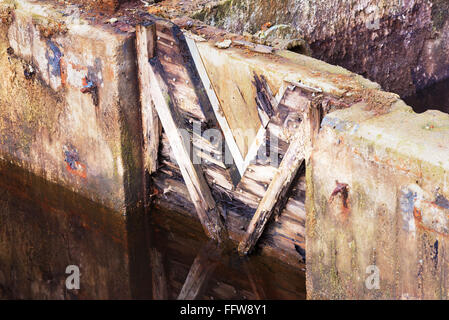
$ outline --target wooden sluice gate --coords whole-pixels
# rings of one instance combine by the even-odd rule
[[[311,298],[370,298],[446,297],[447,280],[434,277],[446,270],[442,256],[448,232],[447,219],[448,202],[447,161],[449,150],[442,141],[448,140],[448,115],[432,111],[416,114],[396,94],[383,91],[380,85],[345,69],[302,54],[269,45],[259,37],[231,33],[192,18],[207,1],[191,1],[175,6],[176,1],[167,0],[150,5],[139,1],[75,1],[78,5],[64,7],[52,1],[11,0],[0,4],[0,85],[0,157],[55,184],[111,209],[110,215],[122,222],[136,218],[132,213],[144,208],[151,219],[158,222],[164,212],[183,232],[190,233],[190,223],[200,226],[211,242],[204,249],[190,255],[193,264],[183,268],[187,282],[174,281],[162,269],[163,254],[154,247],[148,253],[152,260],[153,296],[163,299],[170,295],[165,284],[175,282],[178,294],[169,298],[193,298],[201,296],[203,285],[215,267],[220,268],[214,253],[230,247],[242,256],[269,256],[283,266],[307,272],[307,295]],[[413,34],[413,21],[421,21],[419,8],[430,10],[431,4],[416,0],[404,7],[389,7],[379,25],[387,30],[383,36],[362,25],[367,18],[364,12],[354,21],[345,19],[345,42],[334,42],[341,33],[312,34],[314,51],[343,61],[351,55],[350,49],[360,38],[367,49],[372,44],[378,60],[387,45],[399,41],[410,52],[409,39],[402,34]],[[406,92],[428,81],[424,68],[442,76],[432,61],[436,43],[426,41],[430,51],[422,50],[420,60],[414,53],[391,69],[397,58],[368,63],[365,74],[378,76],[388,88],[402,88]],[[381,290],[369,291],[364,281],[366,268],[374,265],[381,270]],[[248,266],[238,265],[244,272],[245,283],[254,288],[251,297],[264,297],[257,284],[259,280]],[[334,9],[325,1],[309,1],[319,11],[318,20]],[[97,13],[91,6],[107,2],[115,11]],[[399,83],[402,74],[417,76],[416,83]],[[426,26],[417,26],[424,42],[424,29],[434,23],[429,14]],[[336,8],[341,15],[351,14],[354,8],[343,7]],[[396,10],[400,10],[408,18],[398,24]],[[357,50],[348,62],[351,66],[362,54]],[[419,69],[409,61],[419,61],[426,67]],[[332,17],[332,26],[337,27],[339,19]],[[413,280],[417,273],[421,278],[417,286]],[[394,76],[377,72],[391,70]]]
[[[348,107],[356,101],[351,95],[345,95],[348,91],[374,90],[377,85],[337,67],[331,66],[308,57],[285,51],[278,52],[267,46],[250,45],[240,36],[229,34],[182,17],[172,22],[161,19],[149,19],[136,27],[142,112],[145,134],[144,155],[147,173],[151,175],[148,193],[154,205],[198,218],[208,236],[220,242],[230,239],[238,243],[239,254],[246,255],[258,247],[264,252],[290,264],[305,266],[305,166],[323,116],[330,111]]]

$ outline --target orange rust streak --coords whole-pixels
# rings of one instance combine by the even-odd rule
[[[396,169],[400,171],[402,171],[406,173],[411,173],[415,175],[420,178],[422,177],[422,172],[416,172],[411,169],[398,165],[392,163],[391,159],[388,159],[384,160],[380,159],[375,155],[374,155],[372,160],[370,159],[366,159],[366,160],[379,163]],[[363,158],[365,158],[361,152],[356,148],[353,148],[353,153]],[[343,139],[341,139],[341,143],[345,143]]]
[[[60,70],[61,82],[63,86],[66,86],[67,82],[67,66],[65,61],[63,57],[62,57],[60,61]]]
[[[449,235],[435,230],[430,228],[423,225],[422,218],[422,214],[420,210],[415,207],[413,212],[415,220],[415,223],[418,228],[428,232],[435,233],[441,236],[446,238],[449,237]]]
[[[73,170],[68,163],[66,166],[66,170],[72,174],[80,177],[86,180],[87,174],[86,166],[83,164],[79,164],[81,163],[76,162],[76,164],[82,167],[82,170]]]

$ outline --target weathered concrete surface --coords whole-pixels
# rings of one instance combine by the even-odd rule
[[[448,56],[449,44],[448,32],[449,28],[448,1],[433,0],[389,1],[378,0],[358,1],[337,0],[307,1],[290,0],[286,1],[246,0],[226,0],[212,2],[192,16],[206,22],[238,33],[247,32],[254,34],[258,32],[262,39],[272,39],[274,35],[282,40],[295,40],[291,49],[310,53],[316,58],[334,64],[340,65],[381,84],[384,89],[406,96],[423,87],[449,76],[449,60]],[[309,48],[300,42],[302,38],[309,44]]]
[[[417,115],[400,100],[394,104],[389,112],[376,115],[361,103],[348,109],[335,111],[324,118],[320,134],[307,170],[307,236],[306,241],[307,263],[307,287],[308,297],[314,299],[350,299],[354,298],[375,299],[448,299],[449,278],[446,253],[449,233],[448,209],[449,185],[448,167],[449,148],[445,142],[449,137],[449,115],[434,110]],[[379,289],[373,288],[370,276],[375,269],[379,270]]]
[[[110,299],[151,298],[151,273],[149,273],[148,242],[145,237],[145,224],[135,218],[136,214],[130,215],[125,219],[119,215],[111,213],[110,209],[93,202],[58,185],[47,181],[0,159],[0,299]],[[80,289],[66,288],[66,280],[73,272],[66,273],[67,266],[78,266],[80,271]]]
[[[71,16],[67,19],[66,14],[72,14],[72,7],[54,7],[53,5],[21,0],[2,3],[3,23],[0,27],[0,119],[0,155],[49,180],[55,182],[119,212],[125,212],[126,208],[138,204],[143,197],[141,148],[142,136],[138,98],[133,34],[119,33],[101,26],[90,25],[81,17]]]

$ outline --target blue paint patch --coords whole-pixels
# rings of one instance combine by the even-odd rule
[[[436,240],[433,246],[433,253],[431,259],[433,260],[435,269],[438,267],[438,258],[439,248],[439,244],[438,240]]]
[[[417,193],[407,188],[408,189],[403,189],[399,198],[399,206],[401,211],[403,226],[402,224],[402,229],[411,232],[415,230],[415,225],[414,214],[415,204]]]
[[[50,40],[49,41],[48,39],[47,44],[50,50],[47,50],[46,55],[46,57],[48,61],[51,68],[51,74],[55,76],[60,76],[61,72],[60,67],[60,62],[61,58],[63,55],[62,53],[56,44]]]
[[[83,84],[83,88],[88,89],[90,89],[94,87],[94,83],[93,82],[89,80],[84,86]]]
[[[439,194],[436,195],[435,203],[436,205],[445,209],[449,209],[449,200],[444,197],[443,195]]]
[[[351,123],[350,123],[346,121],[341,121],[338,119],[332,117],[326,116],[322,119],[321,127],[326,127],[324,126],[331,127],[340,132],[346,131],[348,128],[352,127]]]
[[[70,167],[72,170],[76,170],[78,169],[77,162],[81,161],[80,160],[77,150],[73,148],[67,147],[64,148],[65,161]]]
[[[415,201],[417,194],[409,190],[407,191],[409,192],[405,193],[403,192],[402,196],[400,198],[400,207],[402,212],[409,213],[413,213],[414,211],[414,207]]]

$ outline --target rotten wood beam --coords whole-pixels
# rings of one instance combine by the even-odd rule
[[[304,146],[305,160],[308,161],[310,157],[315,141],[318,135],[323,117],[322,100],[318,99],[317,101],[311,103],[309,107],[305,111],[303,115],[303,119],[302,123],[304,124],[304,136],[305,144]]]
[[[149,73],[150,66],[148,62],[150,58],[154,57],[156,42],[156,26],[154,22],[149,22],[144,26],[136,25],[136,44],[138,67],[138,79],[140,91],[140,95],[142,119],[142,124],[144,135],[143,146],[144,162],[145,168],[150,175],[157,171],[159,143],[161,130],[157,113],[154,106],[150,91],[150,78]]]
[[[292,138],[291,142],[283,159],[264,196],[260,202],[256,211],[250,222],[246,232],[238,247],[239,254],[246,255],[251,252],[262,234],[268,221],[274,212],[282,210],[282,208],[277,207],[277,203],[285,203],[284,199],[287,195],[289,189],[296,176],[299,169],[305,158],[305,151],[304,126],[302,122],[297,131]]]
[[[163,68],[158,58],[155,57],[149,60],[148,68],[149,86],[149,92],[153,100],[155,108],[167,136],[174,155],[179,167],[191,199],[194,205],[199,218],[206,233],[209,237],[219,242],[223,242],[228,239],[226,228],[223,219],[222,209],[216,203],[213,197],[210,189],[205,179],[204,174],[200,165],[192,163],[192,157],[190,152],[192,140],[186,141],[182,138],[181,131],[186,129],[180,117],[177,103],[169,89],[165,78]],[[146,32],[154,32],[154,28],[149,29],[144,26],[140,26],[141,31],[145,28]],[[139,47],[144,45],[139,43]]]
[[[232,155],[232,158],[238,171],[238,176],[236,182],[240,180],[241,176],[243,176],[245,172],[245,160],[242,155],[237,144],[232,131],[226,118],[222,111],[221,105],[217,95],[214,90],[213,86],[210,79],[202,59],[195,41],[196,40],[186,37],[186,42],[202,83],[212,107],[215,116],[225,138],[226,147]]]
[[[278,102],[272,92],[264,76],[260,74],[260,78],[255,72],[254,75],[254,79],[253,84],[257,90],[256,101],[257,106],[260,120],[264,128],[267,126],[271,118],[277,110]]]

